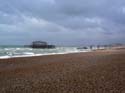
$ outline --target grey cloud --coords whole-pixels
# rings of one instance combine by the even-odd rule
[[[58,44],[68,45],[73,45],[77,44],[81,45],[83,43],[87,43],[87,40],[89,43],[112,42],[118,41],[124,43],[125,29],[124,24],[125,26],[125,1],[123,0],[70,0],[20,0],[22,1],[14,0],[0,0],[0,42],[1,44],[4,39],[6,40],[6,36],[7,37],[14,42],[15,42],[16,38],[20,41],[25,43],[29,41],[31,41],[35,39],[41,39],[46,40],[50,42],[54,42]],[[16,36],[20,34],[21,38]],[[2,36],[4,35],[5,37]]]

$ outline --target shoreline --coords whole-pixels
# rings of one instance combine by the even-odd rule
[[[90,51],[77,51],[79,52],[75,51],[77,52],[73,52],[59,53],[55,53],[41,54],[37,54],[31,55],[27,55],[13,56],[5,56],[1,57],[0,55],[0,61],[2,59],[6,59],[19,58],[23,58],[27,57],[25,58],[30,57],[35,57],[44,56],[55,55],[59,55],[70,54],[79,53],[83,53],[92,52],[96,50],[92,50]]]
[[[0,55],[0,60],[7,59],[20,58],[26,58],[34,57],[38,57],[42,56],[40,57],[45,56],[49,56],[53,55],[51,56],[55,55],[59,55],[72,54],[86,53],[98,51],[103,51],[112,50],[110,49],[95,49],[91,50],[85,51],[86,50],[82,51],[71,52],[59,53],[55,53],[41,54],[27,55],[13,56],[3,56],[1,57]],[[121,49],[125,49],[123,48],[117,48],[114,50]]]
[[[112,49],[116,50],[121,49],[125,49],[125,46],[120,46],[122,47],[115,47],[109,48],[95,49],[91,49],[82,50],[80,51],[81,50],[77,51],[70,52],[72,51],[66,52],[64,52],[60,53],[62,52],[58,53],[51,53],[39,54],[35,54],[23,55],[19,55],[15,56],[17,55],[13,56],[14,55],[10,56],[12,55],[8,56],[10,55],[3,56],[0,56],[0,61],[2,59],[6,59],[19,58],[32,57],[44,56],[55,55],[59,55],[68,54],[81,53],[85,53],[90,52],[99,51],[106,50],[104,51],[108,50],[112,50]]]

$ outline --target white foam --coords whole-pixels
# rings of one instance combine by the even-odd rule
[[[0,59],[5,59],[12,58],[10,56],[0,56]]]
[[[32,52],[23,52],[24,55],[34,55],[34,53]]]

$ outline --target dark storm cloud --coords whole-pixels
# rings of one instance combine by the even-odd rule
[[[123,0],[70,0],[19,0],[0,0],[0,43],[2,44],[4,39],[5,40],[8,38],[13,44],[17,40],[21,42],[25,43],[29,42],[33,40],[48,40],[46,41],[57,43],[55,44],[71,45],[80,44],[78,45],[85,43],[86,45],[88,40],[88,44],[95,43],[110,43],[118,41],[119,42],[123,42],[124,44],[125,34],[125,26],[124,28],[125,22],[125,1]]]

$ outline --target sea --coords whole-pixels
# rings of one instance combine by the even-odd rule
[[[73,53],[86,52],[93,51],[89,48],[85,49],[76,47],[58,47],[51,49],[35,49],[27,47],[21,46],[0,46],[0,59],[5,59],[19,57],[25,57],[36,56],[49,55],[64,54]]]

